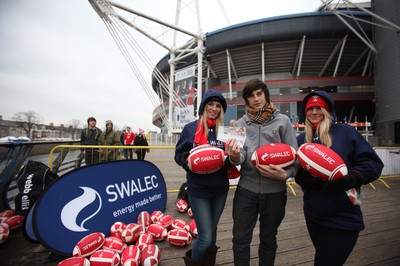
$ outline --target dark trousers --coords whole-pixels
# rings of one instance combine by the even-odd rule
[[[262,194],[255,193],[238,186],[235,195],[233,203],[233,242],[234,264],[238,266],[244,266],[249,265],[250,259],[250,246],[253,234],[253,230],[259,216],[260,226],[260,232],[259,234],[260,242],[258,250],[259,261],[259,265],[274,265],[275,258],[277,247],[277,241],[276,236],[280,225],[285,215],[285,208],[287,200],[287,195],[286,191],[274,193]]]
[[[311,239],[316,251],[315,253],[314,266],[340,266],[344,264],[348,257],[351,253],[358,239],[359,231],[348,231],[329,228],[318,225],[306,219],[307,228]]]
[[[86,165],[90,165],[99,163],[99,154],[98,150],[88,149],[86,149],[85,154],[85,161]]]
[[[146,153],[146,149],[138,149],[137,153],[136,151],[137,155],[137,159],[140,160],[144,160],[145,158]]]
[[[126,159],[133,159],[133,149],[123,149],[125,150],[125,154],[124,155]]]

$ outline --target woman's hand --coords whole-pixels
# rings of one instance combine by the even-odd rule
[[[256,165],[257,170],[259,171],[261,175],[269,178],[277,180],[281,180],[283,181],[287,179],[288,177],[288,175],[284,169],[278,166],[271,164],[269,165]]]
[[[234,161],[239,161],[240,159],[240,147],[237,141],[236,142],[236,138],[231,138],[226,141],[225,150],[227,154],[233,162]]]

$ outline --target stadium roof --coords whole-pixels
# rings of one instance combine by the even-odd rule
[[[370,75],[372,70],[371,63],[368,56],[370,49],[341,21],[333,14],[329,12],[312,12],[292,15],[288,15],[262,19],[247,22],[220,29],[206,34],[205,45],[205,64],[209,69],[203,69],[203,77],[207,77],[208,71],[211,78],[222,80],[229,77],[227,56],[229,57],[231,66],[231,77],[233,82],[240,81],[241,77],[262,74],[262,55],[264,55],[264,73],[269,74],[280,73],[282,78],[321,77],[350,76],[357,76]],[[357,22],[351,18],[345,20],[355,28],[359,29],[361,33],[369,37],[373,34],[371,24]],[[362,20],[370,21],[371,17],[366,12],[354,11],[341,11],[352,17],[357,17]],[[169,73],[168,54],[155,66],[163,73]],[[197,63],[197,57],[193,56],[190,60],[177,65],[177,69]],[[153,78],[153,88],[158,82]]]

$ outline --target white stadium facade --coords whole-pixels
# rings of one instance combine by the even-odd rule
[[[250,78],[259,78],[265,81],[269,88],[272,100],[282,112],[290,117],[295,127],[301,127],[298,120],[301,102],[306,93],[315,90],[327,90],[336,102],[337,122],[352,123],[369,136],[367,141],[376,146],[400,146],[400,26],[400,0],[373,0],[348,7],[323,5],[314,12],[260,19],[227,27],[205,34],[203,43],[204,51],[200,57],[196,54],[188,55],[184,60],[174,64],[175,75],[171,75],[170,53],[160,60],[153,71],[152,87],[163,103],[153,111],[153,124],[161,128],[165,132],[172,129],[172,133],[179,133],[186,122],[196,117],[196,90],[201,86],[202,94],[209,88],[221,90],[228,102],[228,107],[225,117],[227,125],[229,120],[240,118],[245,112],[244,102],[241,96],[243,86]],[[167,81],[175,77],[174,96],[171,101],[168,93],[161,89],[160,79],[156,78],[156,72],[162,74]],[[173,127],[167,125],[166,116],[172,121]]]

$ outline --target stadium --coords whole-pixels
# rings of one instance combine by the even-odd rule
[[[400,56],[399,19],[400,4],[397,0],[373,1],[355,4],[345,0],[342,4],[323,4],[314,12],[267,18],[234,25],[204,34],[204,52],[200,57],[195,54],[186,56],[184,60],[175,64],[171,72],[171,54],[167,55],[158,62],[152,74],[152,87],[159,97],[162,104],[153,111],[153,124],[159,127],[165,132],[179,134],[185,124],[196,116],[195,107],[200,96],[196,97],[200,82],[203,93],[208,88],[219,89],[228,100],[228,108],[225,115],[226,125],[230,119],[239,119],[245,112],[245,105],[240,93],[244,85],[250,78],[259,78],[267,83],[273,101],[281,111],[289,117],[297,130],[302,130],[302,125],[298,119],[301,101],[308,92],[315,90],[324,90],[329,92],[335,101],[338,123],[350,123],[363,133],[372,145],[391,146],[400,146],[400,107],[398,103],[400,99]],[[157,72],[167,80],[171,80],[175,77],[172,94],[163,89]]]

